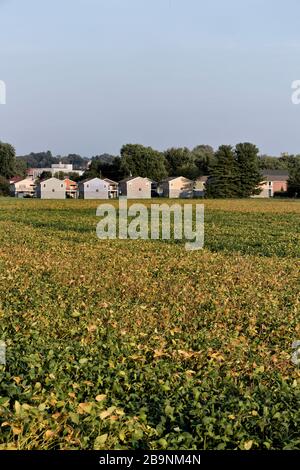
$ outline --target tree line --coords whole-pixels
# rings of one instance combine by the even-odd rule
[[[54,155],[50,151],[35,153],[16,157],[15,149],[11,144],[0,142],[0,194],[9,194],[9,179],[13,176],[26,176],[26,168],[47,168],[57,162],[72,163],[74,169],[83,169],[85,174],[81,177],[74,173],[69,176],[76,180],[92,177],[105,177],[118,181],[127,176],[138,176],[147,177],[154,181],[160,181],[168,177],[183,176],[193,180],[204,175],[209,176],[207,187],[207,197],[219,198],[240,197],[247,197],[259,193],[258,186],[262,179],[262,170],[288,170],[290,174],[288,188],[288,196],[300,195],[300,155],[283,154],[279,157],[260,155],[257,146],[251,143],[239,143],[235,147],[228,145],[222,145],[215,151],[210,145],[198,145],[192,149],[172,147],[164,151],[160,151],[138,144],[127,144],[122,147],[119,156],[107,154],[96,155],[90,160],[77,154],[70,154],[66,156]],[[65,173],[55,175],[60,178],[64,177]],[[51,175],[43,174],[42,179]]]

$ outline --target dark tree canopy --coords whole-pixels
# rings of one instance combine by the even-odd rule
[[[249,197],[255,194],[259,194],[261,190],[257,188],[262,180],[262,174],[259,168],[259,161],[258,156],[259,150],[254,144],[248,143],[241,143],[236,145],[235,150],[235,155],[237,167],[237,171],[239,176],[239,181],[238,196],[242,198],[245,197]]]
[[[13,146],[11,144],[0,142],[0,175],[7,179],[11,178],[15,173],[15,160],[16,162],[15,154],[15,150]]]
[[[164,155],[160,152],[155,150],[150,147],[144,147],[143,145],[135,144],[127,144],[122,147],[121,152],[121,169],[126,177],[130,175],[135,176],[147,177],[155,181],[159,181],[168,176],[166,168]]]

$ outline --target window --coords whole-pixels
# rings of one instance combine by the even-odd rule
[[[63,188],[63,184],[61,184],[61,188]]]
[[[269,189],[269,197],[272,197],[272,191],[273,190]]]
[[[139,188],[139,191],[142,191],[142,188]]]
[[[269,186],[272,186],[272,182],[270,180],[269,182]]]
[[[87,184],[87,188],[89,188],[89,184]]]
[[[52,189],[52,192],[55,192],[55,189]]]
[[[99,189],[96,189],[97,194],[99,191]]]

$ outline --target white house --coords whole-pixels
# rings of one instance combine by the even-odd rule
[[[129,177],[124,179],[119,182],[119,196],[125,196],[129,199],[151,199],[151,186],[152,182],[150,179],[141,177]]]
[[[118,183],[108,178],[104,178],[104,182],[105,180],[109,185],[109,198],[117,198],[118,196]]]
[[[194,183],[193,181],[181,176],[176,177],[170,177],[160,182],[159,186],[160,186],[162,193],[162,197],[173,198],[188,198],[193,197],[193,191]]]
[[[79,183],[79,197],[83,199],[109,199],[109,194],[110,186],[109,182],[96,177],[94,178],[87,179]]]
[[[35,193],[35,190],[36,186],[34,182],[31,178],[26,178],[19,181],[17,181],[13,182],[10,186],[12,196],[20,198],[27,197],[34,197]]]
[[[66,183],[64,180],[60,180],[54,177],[53,177],[46,180],[42,181],[38,184],[36,194],[37,192],[37,197],[38,197],[42,199],[65,199],[66,197]]]

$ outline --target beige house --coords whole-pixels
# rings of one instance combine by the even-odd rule
[[[12,196],[20,198],[29,197],[34,197],[35,193],[36,186],[34,182],[31,178],[25,178],[15,182],[10,186]]]
[[[40,182],[37,187],[37,197],[38,197],[42,199],[65,199],[66,197],[66,184],[65,180],[61,180],[54,177],[53,177],[46,180]]]
[[[110,178],[104,178],[104,181],[108,183],[109,187],[109,198],[117,198],[118,196],[118,183],[114,181],[109,179]]]
[[[160,186],[161,192],[163,197],[172,198],[189,198],[193,197],[193,191],[194,183],[193,181],[181,176],[177,177],[170,177],[160,182]]]
[[[151,186],[152,182],[150,179],[141,177],[129,177],[124,179],[119,182],[119,196],[125,196],[129,199],[151,199]]]
[[[79,197],[83,199],[109,199],[109,183],[106,181],[97,177],[94,178],[91,178],[84,180],[79,183]]]
[[[263,180],[260,186],[261,192],[259,195],[253,196],[256,197],[263,198],[267,198],[274,197],[274,193],[286,192],[288,185],[289,174],[287,170],[263,170]]]

